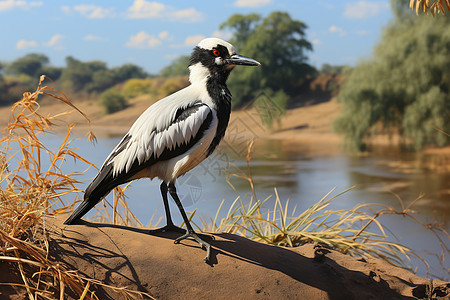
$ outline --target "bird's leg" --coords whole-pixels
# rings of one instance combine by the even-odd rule
[[[169,183],[168,188],[168,190],[178,207],[184,221],[186,225],[187,229],[186,233],[182,236],[177,238],[173,243],[178,244],[180,241],[189,237],[193,238],[196,241],[200,244],[203,249],[207,252],[206,256],[204,260],[205,262],[209,262],[210,258],[210,254],[211,248],[210,244],[203,241],[200,237],[194,230],[191,225],[182,205],[180,200],[177,194],[175,186],[173,183]],[[211,239],[214,238],[211,236],[207,236]],[[204,236],[206,235],[201,235]]]
[[[182,233],[185,233],[185,230],[182,228],[174,225],[171,216],[168,200],[167,194],[168,190],[167,183],[163,182],[162,182],[160,186],[161,193],[165,210],[166,218],[167,225],[161,228],[150,230],[151,233],[163,232],[170,231]]]

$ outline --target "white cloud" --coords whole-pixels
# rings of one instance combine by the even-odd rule
[[[234,4],[234,6],[239,7],[248,7],[253,8],[265,6],[273,2],[271,1],[273,0],[237,0]]]
[[[186,46],[192,46],[197,45],[200,41],[204,39],[206,37],[203,35],[196,35],[194,36],[190,36],[186,37],[184,44]]]
[[[366,30],[357,30],[356,32],[357,34],[362,36],[367,35],[371,32],[368,31]]]
[[[159,39],[164,40],[170,41],[173,40],[173,36],[167,31],[163,31],[159,33],[158,36]]]
[[[158,46],[162,43],[161,39],[158,38],[145,32],[146,31],[142,31],[137,34],[133,36],[131,36],[125,45],[128,47],[142,49],[147,49],[152,48]],[[163,36],[165,35],[164,33]]]
[[[346,32],[341,28],[337,26],[334,25],[330,26],[329,31],[329,32],[334,33],[336,33],[340,35],[341,36],[345,36],[346,34]]]
[[[174,21],[188,22],[191,23],[198,22],[203,20],[203,14],[195,9],[196,8],[188,8],[190,9],[172,11],[168,13],[169,18]]]
[[[181,56],[178,55],[180,54],[166,54],[165,56],[164,54],[164,59],[171,60],[173,60]]]
[[[385,2],[377,2],[361,1],[356,2],[358,3],[347,4],[344,12],[344,16],[348,18],[357,19],[361,19],[375,16],[384,10],[389,9],[389,3]]]
[[[32,40],[29,41],[25,40],[19,40],[16,44],[16,49],[21,50],[25,49],[34,48],[38,46],[38,43],[36,41]]]
[[[203,14],[194,8],[190,8],[182,10],[178,10],[172,7],[159,2],[152,2],[144,0],[135,0],[132,6],[131,5],[128,9],[127,17],[132,19],[151,18],[165,18],[173,21],[190,22],[197,22],[203,20]]]
[[[64,38],[64,36],[60,34],[54,34],[47,43],[44,44],[47,46],[53,48],[57,50],[61,50],[64,49],[62,42]]]
[[[86,41],[105,41],[109,39],[105,38],[91,34],[86,35],[83,39]]]
[[[44,4],[41,1],[29,2],[21,0],[6,0],[4,1],[0,1],[0,11],[11,10],[9,9],[19,8],[23,8],[27,9],[31,7],[43,6],[42,5]]]
[[[105,8],[100,6],[88,4],[83,4],[79,5],[74,5],[73,10],[77,12],[83,16],[87,18],[94,19],[100,19],[114,16],[114,9],[112,8]],[[65,12],[69,12],[71,11],[70,7],[64,6],[63,5],[62,10]]]
[[[65,13],[68,14],[72,11],[71,10],[70,6],[61,6],[61,10]]]
[[[319,39],[313,39],[312,42],[313,45],[318,45],[322,43]]]
[[[233,36],[231,32],[215,31],[214,33],[213,31],[212,37],[214,37],[222,39],[226,41],[230,40]]]

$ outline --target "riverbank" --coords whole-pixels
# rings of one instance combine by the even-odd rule
[[[332,123],[339,113],[340,105],[334,98],[321,103],[289,109],[278,124],[271,129],[264,126],[257,111],[253,109],[240,110],[232,112],[227,135],[231,137],[237,134],[249,137],[262,138],[296,140],[308,143],[322,143],[338,145],[341,141],[340,137],[333,132]],[[103,108],[98,101],[77,100],[73,102],[80,110],[84,112],[91,121],[91,128],[97,136],[122,136],[139,116],[153,101],[146,95],[130,100],[127,108],[118,112],[106,115]],[[45,116],[66,112],[68,107],[65,103],[59,102],[54,99],[43,99],[39,112]],[[74,111],[59,118],[68,123],[77,123],[76,132],[82,134],[89,129],[86,120],[78,112]],[[0,119],[0,127],[4,128],[8,123],[9,119],[10,107],[0,107],[0,114],[5,117]]]
[[[421,278],[405,270],[395,267],[377,259],[363,259],[348,256],[335,251],[308,244],[294,248],[277,247],[259,243],[231,234],[216,234],[213,242],[212,261],[210,265],[203,262],[205,252],[194,242],[188,239],[177,245],[172,242],[178,234],[172,233],[149,234],[145,229],[87,222],[83,224],[68,226],[62,224],[65,216],[60,216],[55,219],[48,219],[50,258],[62,262],[75,269],[83,276],[87,276],[114,287],[122,287],[147,293],[157,299],[279,299],[283,298],[298,299],[449,299],[450,284],[442,281]],[[18,299],[24,295],[24,288],[0,285],[0,295]],[[96,287],[96,295],[103,299],[117,299],[118,294],[105,287]],[[0,282],[21,281],[19,274],[5,276],[6,272],[1,272]]]

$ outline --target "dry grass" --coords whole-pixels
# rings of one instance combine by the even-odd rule
[[[0,263],[7,267],[13,273],[20,274],[23,284],[10,284],[25,289],[29,299],[43,298],[48,299],[64,299],[69,295],[82,299],[99,299],[92,290],[97,286],[114,290],[121,297],[127,299],[151,295],[122,288],[108,286],[94,279],[81,276],[76,270],[71,270],[58,261],[54,261],[49,258],[49,242],[46,224],[49,218],[71,209],[80,199],[81,190],[77,188],[76,172],[67,174],[62,171],[62,166],[69,160],[84,164],[86,168],[95,166],[75,152],[71,145],[71,131],[75,124],[67,124],[60,119],[68,112],[51,116],[44,116],[38,113],[39,107],[38,98],[44,95],[63,102],[83,115],[89,123],[89,119],[71,103],[65,94],[42,84],[45,78],[43,75],[35,92],[23,94],[23,98],[14,104],[11,110],[11,118],[0,142]],[[53,127],[61,124],[67,127],[66,135],[56,151],[49,149],[43,142],[44,135],[53,133]],[[120,203],[126,206],[123,197],[117,197],[114,206],[114,219],[134,220],[128,212],[124,217],[117,213]],[[95,137],[91,131],[88,134],[88,140],[94,143]]]

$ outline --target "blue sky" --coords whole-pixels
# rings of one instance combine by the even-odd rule
[[[347,64],[354,65],[358,60],[370,57],[373,47],[379,40],[383,27],[387,25],[392,16],[389,1],[377,1],[285,0],[184,1],[180,0],[166,1],[137,0],[131,1],[110,0],[106,1],[34,0],[0,0],[0,61],[11,61],[28,53],[43,53],[49,57],[52,65],[64,67],[66,56],[72,56],[83,61],[101,60],[106,62],[110,68],[127,63],[133,63],[141,66],[148,72],[155,73],[180,55],[189,55],[196,43],[204,37],[215,36],[228,39],[231,33],[218,31],[220,24],[236,13],[242,14],[257,13],[265,17],[273,11],[287,11],[291,17],[307,24],[307,39],[313,43],[314,49],[309,55],[309,63],[317,67],[325,63],[336,65]]]

